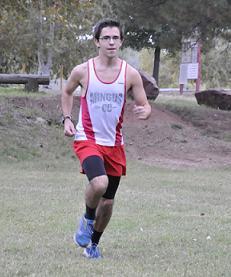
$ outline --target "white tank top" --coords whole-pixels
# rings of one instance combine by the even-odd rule
[[[88,85],[85,97],[81,97],[81,101],[79,115],[79,119],[76,128],[77,131],[75,136],[75,140],[89,140],[93,141],[97,144],[107,146],[116,146],[123,145],[122,126],[124,110],[126,99],[126,71],[127,63],[122,59],[119,73],[115,80],[109,83],[101,80],[97,75],[93,59],[88,60]]]

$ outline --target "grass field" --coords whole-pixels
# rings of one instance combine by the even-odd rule
[[[173,170],[157,168],[130,161],[128,168],[128,175],[122,182],[116,200],[113,217],[107,230],[101,240],[101,246],[104,259],[97,261],[90,261],[82,257],[82,250],[73,244],[72,237],[76,224],[76,220],[81,214],[84,208],[83,197],[85,182],[85,177],[78,173],[78,165],[76,161],[59,160],[52,163],[47,167],[46,163],[39,162],[1,163],[0,171],[1,197],[1,217],[0,221],[1,229],[0,239],[1,243],[0,257],[1,265],[1,276],[178,276],[231,276],[230,264],[231,260],[231,237],[230,233],[231,225],[231,189],[230,185],[231,175],[230,168],[215,170]]]
[[[181,276],[194,277],[231,277],[231,271],[231,167],[225,167],[206,169],[167,169],[144,164],[138,161],[128,160],[128,176],[123,178],[117,194],[112,220],[102,238],[100,245],[104,259],[97,261],[86,260],[82,255],[82,249],[76,247],[72,240],[77,221],[84,211],[83,195],[86,182],[85,176],[79,174],[79,164],[73,155],[69,140],[63,138],[63,131],[58,120],[59,110],[56,115],[46,114],[39,108],[18,106],[7,97],[18,97],[17,91],[0,89],[0,233],[0,276],[120,276],[132,276],[177,277]],[[173,99],[159,98],[158,105],[166,105],[172,109],[181,111],[182,115],[190,113],[196,116],[201,112],[207,113],[207,109],[198,110],[190,99],[175,103]],[[39,95],[27,94],[26,97],[40,97]],[[23,90],[20,95],[25,96]]]

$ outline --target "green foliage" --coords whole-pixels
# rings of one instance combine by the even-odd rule
[[[231,55],[230,46],[224,39],[220,38],[215,38],[210,43],[214,46],[207,50],[204,49],[202,44],[202,87],[206,89],[207,88],[231,88],[231,78],[230,80],[231,72]],[[160,69],[159,81],[160,87],[178,87],[179,72],[180,62],[180,52],[175,52],[174,54],[170,52],[162,50],[161,54]],[[153,50],[149,49],[143,49],[136,55],[139,55],[140,64],[140,68],[152,75],[153,59]],[[188,85],[190,89],[195,89],[195,84],[189,81]]]
[[[92,26],[98,19],[102,17],[102,7],[97,5],[96,1],[83,0],[81,1],[54,1],[18,1],[14,1],[3,1],[0,12],[1,23],[0,28],[0,42],[1,46],[0,63],[0,72],[8,73],[13,72],[38,72],[47,66],[48,73],[59,74],[60,64],[64,64],[64,70],[65,76],[78,63],[80,63],[88,56],[94,52],[94,44],[88,39],[82,39],[87,35],[92,33]]]
[[[125,25],[125,30],[129,39],[128,45],[134,48],[139,49],[145,47],[152,47],[159,46],[170,51],[176,50],[181,48],[181,40],[183,36],[188,37],[197,32],[198,32],[200,38],[205,44],[209,45],[210,39],[217,36],[220,34],[230,38],[230,33],[227,32],[231,27],[230,15],[231,13],[231,6],[227,0],[207,0],[203,1],[199,0],[192,1],[188,0],[179,0],[175,1],[161,0],[163,1],[155,0],[135,1],[129,0],[125,2],[120,0],[111,2],[117,16]],[[152,43],[149,41],[151,37]]]
[[[230,0],[209,0],[201,1],[179,0],[173,1],[165,0],[125,1],[119,0],[115,1],[107,0],[88,0],[54,1],[50,0],[30,1],[14,0],[10,1],[2,0],[0,12],[0,43],[1,47],[0,56],[0,73],[19,73],[24,72],[29,73],[42,72],[46,70],[55,77],[59,77],[60,71],[60,65],[63,65],[65,78],[75,65],[80,63],[96,53],[94,45],[90,37],[94,23],[103,17],[111,17],[118,18],[125,26],[126,38],[124,44],[125,48],[129,47],[138,50],[145,48],[150,49],[160,46],[164,51],[161,55],[161,62],[159,78],[161,86],[176,84],[178,68],[178,56],[177,52],[181,49],[181,40],[183,35],[188,36],[197,31],[202,41],[204,54],[203,59],[203,75],[209,87],[230,86],[230,66],[228,62],[230,58],[230,48],[223,49],[217,55],[217,47],[212,51],[214,44],[214,37],[222,37],[224,46],[226,41],[230,41],[231,31],[231,24],[230,19],[231,9]],[[152,74],[152,66],[154,58],[152,53],[147,66],[141,61],[142,66]]]
[[[172,53],[179,51],[181,48],[181,42],[183,37],[189,37],[196,35],[198,40],[202,41],[204,49],[209,49],[213,38],[220,36],[229,41],[230,37],[231,21],[230,22],[231,7],[230,2],[225,0],[204,0],[206,1],[197,0],[193,1],[189,0],[179,0],[173,1],[165,0],[125,1],[119,0],[110,2],[118,18],[122,21],[125,26],[125,32],[127,36],[127,40],[125,40],[124,46],[133,48],[137,50],[144,48],[153,48],[164,49]],[[159,59],[155,55],[153,74],[159,85]]]
[[[153,65],[153,50],[151,49],[143,48],[139,53],[140,62],[140,66],[142,70],[143,70],[149,74],[152,75]]]
[[[214,47],[212,48],[208,51],[204,51],[202,57],[202,75],[203,81],[206,85],[207,88],[230,88],[231,86],[231,44],[227,45],[226,41],[223,39],[215,39],[214,42]]]

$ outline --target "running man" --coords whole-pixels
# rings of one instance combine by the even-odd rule
[[[100,239],[111,217],[115,195],[120,182],[121,176],[126,174],[126,161],[122,131],[123,117],[126,99],[126,92],[132,88],[135,105],[133,111],[137,118],[143,120],[148,119],[151,112],[151,108],[147,100],[141,77],[137,70],[119,58],[118,53],[123,41],[123,33],[119,22],[112,20],[102,20],[94,27],[94,42],[98,50],[98,56],[90,59],[86,62],[76,66],[73,70],[62,93],[62,104],[64,128],[64,134],[67,136],[74,136],[74,150],[81,163],[82,172],[86,174],[89,182],[86,188],[85,195],[85,200],[86,210],[80,220],[78,228],[74,236],[74,242],[78,245],[84,248],[84,255],[88,258],[102,258],[98,245]],[[79,86],[81,86],[81,100],[78,123],[74,126],[71,115],[73,103],[73,92]]]

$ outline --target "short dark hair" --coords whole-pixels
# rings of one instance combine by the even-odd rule
[[[102,29],[106,27],[116,27],[118,28],[120,32],[120,37],[122,41],[124,36],[123,34],[123,30],[121,25],[120,22],[112,19],[102,19],[104,20],[100,20],[94,27],[94,38],[97,40],[99,40],[101,33]]]

